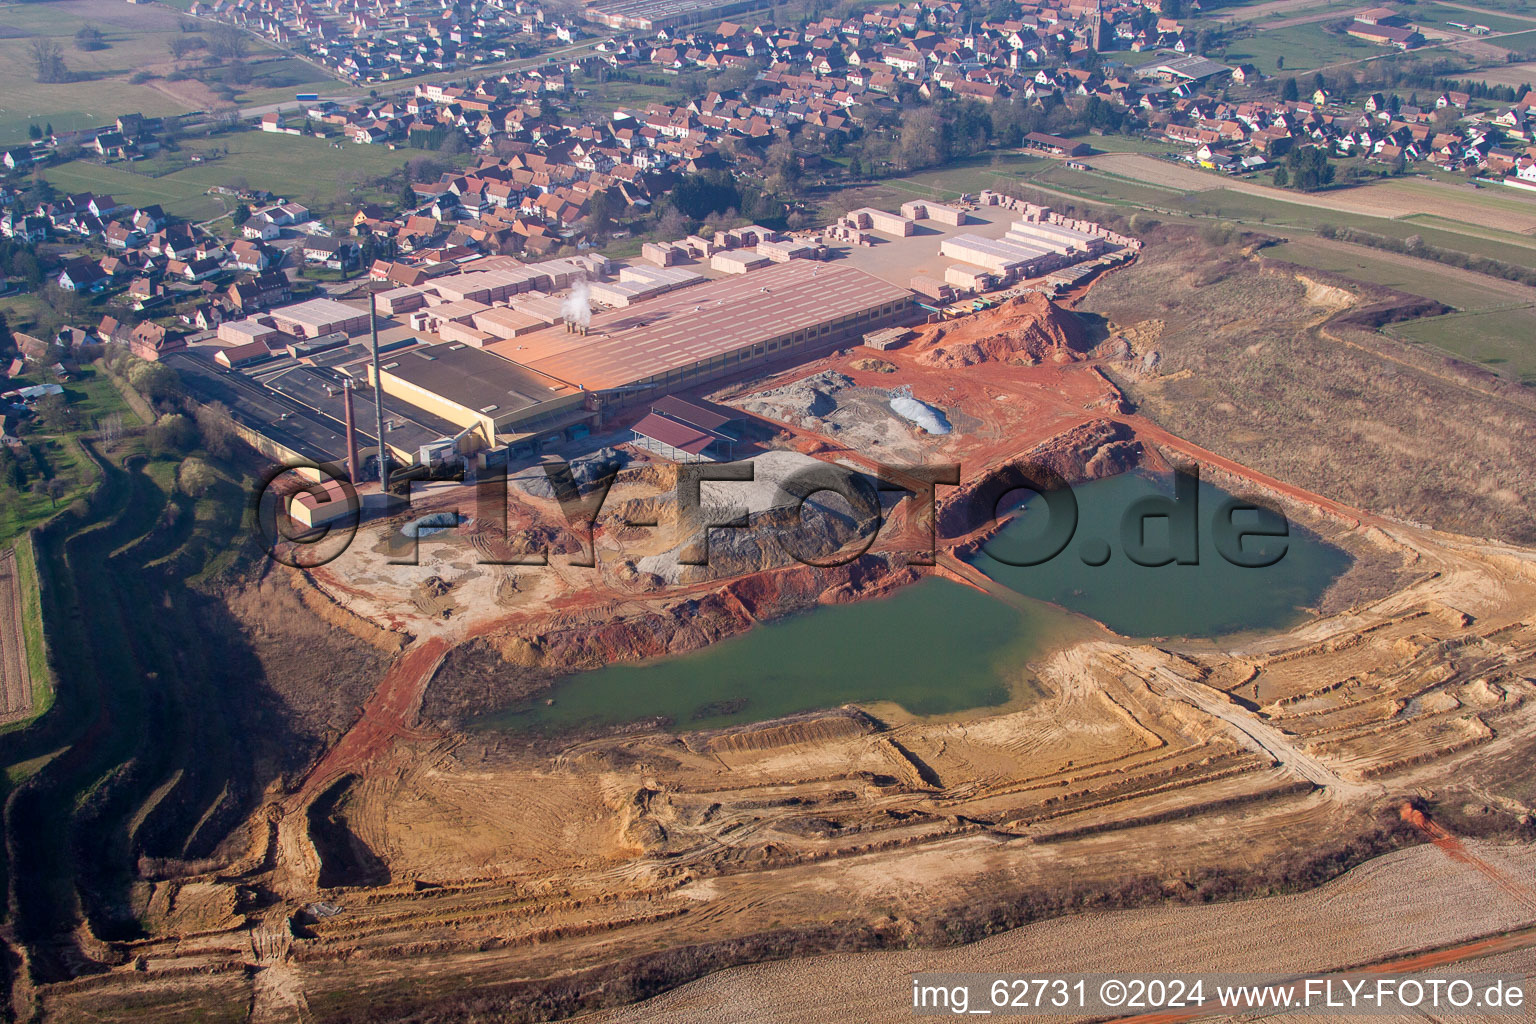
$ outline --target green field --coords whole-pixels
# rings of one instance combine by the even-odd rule
[[[600,112],[607,113],[619,108],[643,108],[651,102],[671,103],[676,101],[677,89],[644,83],[612,79],[601,84],[588,82],[578,86],[588,94],[579,101],[581,109],[588,114]]]
[[[1106,134],[1102,136],[1089,135],[1078,139],[1091,146],[1096,153],[1116,153],[1133,152],[1160,156],[1176,148],[1166,140],[1127,135]]]
[[[1198,215],[1242,222],[1250,225],[1299,228],[1311,231],[1323,225],[1347,226],[1403,240],[1417,234],[1427,245],[1491,258],[1528,267],[1536,267],[1536,248],[1529,247],[1527,237],[1460,225],[1451,230],[1405,218],[1394,220],[1315,208],[1222,189],[1212,189],[1167,202],[1166,206]]]
[[[1051,165],[1025,177],[1029,183],[1054,188],[1083,197],[1117,204],[1162,208],[1169,207],[1184,196],[1185,192],[1100,172],[1086,172],[1068,168],[1062,162],[1050,161]]]
[[[1498,372],[1527,382],[1536,381],[1536,307],[1528,307],[1458,314],[1409,322],[1389,328],[1388,333],[1403,339],[1432,346],[1469,360],[1483,364]]]
[[[328,76],[317,67],[297,57],[280,56],[273,59],[250,63],[253,76],[250,82],[240,87],[238,102],[243,107],[259,106],[276,103],[293,103],[295,93],[316,92],[322,96],[350,94],[356,92],[355,88]]]
[[[1408,16],[1414,24],[1431,28],[1449,28],[1448,23],[1453,21],[1465,24],[1483,24],[1497,32],[1522,32],[1536,27],[1531,21],[1519,19],[1488,13],[1477,13],[1463,9],[1434,3],[1420,3],[1412,7]]]
[[[1287,8],[1282,11],[1269,10],[1255,13],[1243,9],[1249,6],[1258,6],[1265,0],[1252,0],[1252,3],[1224,3],[1208,10],[1210,17],[1220,17],[1231,11],[1239,22],[1245,21],[1263,23],[1310,16],[1338,11],[1341,15],[1350,10],[1358,9],[1358,5],[1350,0],[1331,0],[1327,2]]]
[[[108,124],[120,114],[134,112],[157,116],[214,108],[224,101],[195,79],[175,83],[159,76],[141,84],[130,84],[129,77],[141,71],[163,77],[176,70],[167,43],[181,36],[179,12],[165,5],[130,5],[117,0],[51,0],[45,3],[0,3],[0,146],[25,140],[29,124],[51,124],[60,131]],[[334,92],[342,86],[317,68],[251,37],[247,65],[253,76],[250,82],[237,88],[236,103],[251,106],[281,101],[300,91]],[[39,84],[29,49],[38,38],[56,41],[73,80],[63,83]],[[76,49],[73,35],[88,24],[102,30],[107,47],[96,52]],[[224,72],[218,67],[198,73],[217,82]],[[182,61],[183,68],[196,68],[195,60]]]
[[[1518,14],[1528,16],[1536,16],[1536,0],[1482,0],[1479,2],[1467,5],[1478,12]]]
[[[1234,40],[1225,51],[1225,63],[1253,63],[1266,75],[1279,73],[1278,59],[1283,58],[1285,66],[1282,73],[1314,69],[1335,63],[1369,57],[1390,52],[1349,36],[1329,33],[1320,22],[1263,31],[1250,38]]]
[[[142,66],[168,62],[167,41],[179,33],[176,15],[168,9],[103,0],[60,0],[56,2],[0,5],[0,144],[24,140],[28,124],[50,122],[58,129],[90,127],[108,122],[119,114],[138,111],[150,115],[180,113],[189,109],[184,103],[147,85],[129,85],[125,79]],[[52,39],[61,45],[66,66],[82,80],[61,84],[39,84],[29,52],[33,39]],[[73,35],[86,24],[102,29],[108,48],[90,53],[75,49]]]
[[[27,668],[32,690],[32,709],[28,721],[33,720],[49,709],[53,699],[52,679],[48,668],[46,643],[43,628],[41,600],[34,547],[24,536],[15,545],[15,561],[18,585],[23,596],[22,630],[26,653]],[[23,722],[15,722],[7,730],[22,727]]]
[[[50,517],[92,483],[89,463],[84,460],[73,437],[30,432],[22,437],[25,444],[46,462],[49,477],[64,479],[71,487],[57,502],[44,493],[40,486],[17,491],[8,491],[0,501],[0,544],[9,543],[18,535]],[[95,367],[82,368],[81,378],[64,386],[66,397],[84,429],[91,430],[99,420],[110,414],[121,413],[125,426],[138,425],[139,419],[127,406],[109,378]],[[23,459],[31,483],[37,483],[34,458]],[[39,376],[26,383],[44,383],[46,378]]]
[[[900,179],[889,179],[885,184],[916,197],[926,197],[941,200],[955,200],[963,193],[975,193],[985,189],[997,188],[1036,169],[1057,162],[1046,158],[1017,153],[1000,153],[975,157],[955,162],[940,169],[914,173]]]
[[[83,161],[47,168],[45,176],[60,191],[104,191],[123,201],[139,204],[160,203],[171,214],[201,221],[224,215],[229,199],[205,194],[213,186],[262,188],[321,210],[340,209],[358,201],[384,198],[366,187],[370,183],[393,172],[412,158],[426,155],[421,150],[366,146],[343,142],[339,149],[326,140],[244,130],[205,140],[193,140],[182,143],[182,157],[195,153],[208,157],[207,161],[156,177],[128,170],[125,165],[104,165]],[[156,163],[146,162],[134,166],[155,169]]]
[[[1424,296],[1465,311],[1483,310],[1510,305],[1510,296],[1491,281],[1486,287],[1439,275],[1426,275],[1387,254],[1379,254],[1360,246],[1344,250],[1306,236],[1298,236],[1287,242],[1263,250],[1265,256],[1302,266],[1336,273],[1362,282],[1381,285]]]
[[[1495,42],[1498,46],[1522,53],[1536,52],[1536,29],[1529,29],[1518,33],[1499,37]]]

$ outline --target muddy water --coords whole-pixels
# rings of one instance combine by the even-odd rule
[[[1219,554],[1211,519],[1231,496],[1210,485],[1199,485],[1195,505],[1197,564],[1144,567],[1124,556],[1121,522],[1140,499],[1172,492],[1171,481],[1126,475],[1074,488],[1078,525],[1062,553],[1043,564],[1020,569],[980,553],[976,566],[1030,599],[1017,607],[939,577],[928,578],[889,597],[823,608],[759,627],[699,652],[578,674],[559,682],[546,699],[528,702],[482,720],[487,727],[550,733],[656,720],[681,731],[743,724],[853,702],[890,717],[941,715],[1003,705],[1022,706],[1040,693],[1028,664],[1069,641],[1103,633],[1083,615],[1128,636],[1218,636],[1241,631],[1284,627],[1299,619],[1350,562],[1346,554],[1291,525],[1283,556],[1267,569],[1234,566]],[[1034,498],[986,549],[1012,561],[1024,561],[1046,531],[1044,503]],[[1147,544],[1141,559],[1152,560],[1172,540],[1167,520],[1153,516],[1137,533]],[[1250,560],[1276,553],[1279,538],[1248,537],[1239,552]],[[1257,514],[1238,512],[1232,521],[1242,530],[1264,526]]]
[[[1216,637],[1253,630],[1283,629],[1300,621],[1352,560],[1346,553],[1292,523],[1285,537],[1249,536],[1241,541],[1240,561],[1278,560],[1266,567],[1233,564],[1218,549],[1224,505],[1233,495],[1203,482],[1190,494],[1195,543],[1188,548],[1198,563],[1146,566],[1128,557],[1127,541],[1143,540],[1139,561],[1154,562],[1175,554],[1169,516],[1135,517],[1137,503],[1153,497],[1174,498],[1172,478],[1126,474],[1073,488],[1077,512],[1076,530],[1060,554],[1041,565],[1010,565],[1045,554],[1051,525],[1048,503],[1035,496],[972,562],[976,567],[1020,594],[1054,603],[1104,623],[1114,631],[1130,637]],[[1286,526],[1278,517],[1237,510],[1228,519],[1240,532]],[[1124,526],[1129,515],[1137,524],[1128,535]]]
[[[1082,622],[1046,605],[1024,612],[966,586],[933,577],[882,598],[825,607],[756,628],[698,652],[579,674],[557,683],[548,706],[540,699],[504,712],[484,724],[508,728],[553,731],[663,718],[680,730],[723,727],[856,701],[879,714],[876,704],[893,704],[907,712],[925,716],[1027,701],[1039,693],[1026,663],[1053,647],[1065,632],[1082,631]]]

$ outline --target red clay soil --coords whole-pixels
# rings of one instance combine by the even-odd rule
[[[354,773],[388,750],[397,738],[423,735],[417,727],[417,717],[426,687],[454,642],[449,637],[436,636],[422,639],[405,650],[393,663],[363,708],[358,721],[314,766],[287,802],[289,812],[298,812],[328,786],[345,775]]]
[[[998,362],[1022,361],[1032,363],[1046,361],[1064,362],[1083,358],[1088,347],[1087,334],[1077,317],[1055,304],[1042,293],[1035,292],[1010,300],[989,315],[972,316],[923,327],[911,347],[917,362],[938,367],[955,368]]]
[[[1086,333],[1071,313],[1036,293],[975,316],[921,327],[916,343],[881,355],[901,369],[897,378],[923,400],[970,410],[983,419],[983,428],[970,436],[961,475],[972,479],[1047,440],[1108,417],[1130,426],[1138,438],[1181,452],[1195,460],[1294,499],[1356,522],[1370,517],[1254,471],[1183,440],[1137,415],[1121,415],[1121,395],[1093,364],[1085,362]],[[424,737],[416,718],[426,686],[456,639],[439,637],[417,641],[394,662],[351,730],[317,763],[288,802],[289,809],[298,809],[338,778],[356,771],[388,751],[395,738]],[[831,368],[847,375],[862,387],[890,387],[892,376],[854,366],[870,352],[855,347],[744,385],[737,394],[755,392]],[[755,417],[790,435],[795,448],[831,461],[842,459],[872,471],[879,462],[831,437],[790,424]],[[569,598],[569,612],[627,595],[588,592]],[[987,589],[953,558],[941,559],[941,571],[980,589]],[[712,581],[670,590],[669,598],[723,589],[720,581]],[[899,505],[893,531],[883,531],[877,547],[898,540],[906,510]],[[477,625],[475,635],[489,633],[523,615]],[[985,373],[955,373],[954,366],[972,365],[965,360],[987,363]],[[958,540],[951,537],[944,547],[952,549]]]

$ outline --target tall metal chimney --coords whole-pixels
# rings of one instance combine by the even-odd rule
[[[389,478],[389,457],[385,435],[382,380],[380,368],[379,347],[377,323],[376,293],[369,291],[370,323],[377,437],[379,448],[379,467],[381,492],[387,490]]]
[[[362,483],[358,458],[358,450],[354,412],[353,391],[354,385],[350,377],[343,380],[346,439],[346,456],[349,481],[355,485]]]

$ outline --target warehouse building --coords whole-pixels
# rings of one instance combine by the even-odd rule
[[[742,416],[739,412],[707,402],[688,400],[674,396],[665,396],[650,403],[650,412],[637,423],[632,431],[631,440],[636,446],[676,462],[728,461],[732,458]]]
[[[391,357],[380,368],[386,400],[396,397],[462,429],[475,433],[484,446],[546,438],[572,438],[584,435],[597,414],[587,408],[586,397],[580,388],[468,345],[448,343],[415,348]],[[372,365],[365,367],[370,385],[373,381]]]
[[[489,350],[543,375],[595,394],[600,406],[622,405],[746,371],[791,356],[803,359],[839,344],[856,344],[863,333],[911,315],[912,293],[858,270],[797,260],[750,273],[706,282],[630,307],[595,314],[586,335],[552,328],[493,345]]]

